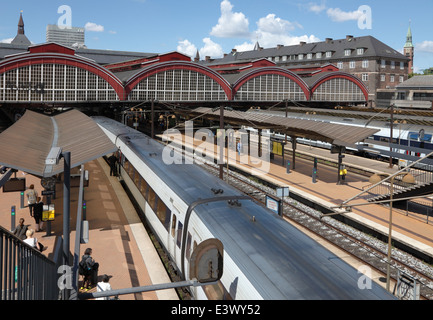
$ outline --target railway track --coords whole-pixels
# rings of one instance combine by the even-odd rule
[[[286,199],[283,208],[283,212],[284,218],[297,224],[305,228],[316,235],[332,243],[333,245],[355,257],[367,265],[381,273],[386,274],[387,266],[387,244],[369,236],[330,217],[322,217],[321,213],[315,210],[297,202],[292,199]],[[398,271],[415,279],[420,285],[420,295],[422,299],[433,300],[433,269],[422,261],[396,249],[392,249],[392,254],[391,269],[390,278],[397,282],[398,275]],[[233,186],[252,197],[257,201],[265,204],[266,194],[276,197],[273,189],[251,182],[248,178],[233,172],[229,172],[228,182]],[[206,164],[201,166],[216,176],[219,176],[219,167],[211,164]],[[225,177],[227,172],[225,167]]]

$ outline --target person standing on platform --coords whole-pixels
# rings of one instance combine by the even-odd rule
[[[340,174],[342,178],[342,182],[343,184],[345,183],[345,179],[347,174],[347,170],[345,166],[343,164],[341,171],[340,169]]]
[[[36,232],[42,231],[43,223],[42,217],[43,215],[43,202],[41,201],[41,197],[37,197],[37,201],[34,206],[34,217],[36,225],[35,228]]]
[[[28,205],[30,212],[30,216],[33,217],[33,212],[34,206],[36,203],[38,195],[37,191],[34,189],[34,185],[32,183],[29,187],[29,190],[27,190],[26,194],[28,201]]]
[[[97,283],[98,271],[99,267],[99,263],[95,262],[95,260],[91,257],[92,253],[92,249],[88,247],[85,251],[81,261],[80,264],[82,264],[84,269],[84,277],[82,289],[90,289],[90,287],[95,286]]]
[[[113,153],[108,159],[110,167],[110,176],[117,176],[117,168],[116,163],[117,165],[117,159],[114,153]]]

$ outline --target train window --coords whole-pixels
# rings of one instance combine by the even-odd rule
[[[141,177],[137,170],[134,169],[134,183],[139,190],[140,188],[140,183]]]
[[[172,223],[171,232],[172,237],[176,236],[175,235],[175,229],[177,220],[176,215],[173,214],[173,219]]]
[[[408,137],[409,140],[415,140],[417,141],[418,139],[418,135],[419,137],[418,133],[414,132],[409,132]]]
[[[147,201],[150,207],[154,210],[156,195],[153,189],[149,186],[149,193]]]
[[[147,183],[142,177],[141,180],[140,191],[144,198],[147,199],[148,184]]]
[[[180,248],[181,247],[182,237],[183,224],[179,221],[178,224],[177,242],[177,246]]]
[[[129,167],[130,163],[128,159],[125,157],[124,160],[123,166],[126,172],[128,172]]]
[[[162,200],[160,199],[158,199],[158,201],[156,211],[157,216],[160,221],[164,226],[166,230],[168,230],[171,212],[166,206]]]
[[[190,233],[188,232],[187,240],[186,249],[186,256],[188,260],[190,258],[191,250],[191,242],[192,238]]]

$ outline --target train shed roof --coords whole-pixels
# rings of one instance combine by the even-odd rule
[[[63,152],[69,151],[71,154],[71,168],[75,167],[115,151],[117,149],[95,122],[89,117],[77,110],[72,110],[53,116],[49,116],[31,111],[27,110],[25,114],[13,125],[0,134],[0,165],[19,170],[41,177],[49,177],[59,173],[63,172],[63,161],[56,165],[46,164],[50,151],[55,147],[61,147]]]
[[[356,126],[335,124],[321,121],[288,118],[266,114],[224,110],[224,122],[238,125],[242,125],[264,129],[273,129],[288,135],[326,142],[337,145],[344,146],[350,146],[365,139],[379,131],[378,129],[374,129]],[[200,115],[209,119],[218,120],[220,116],[220,111],[209,108],[198,108],[192,111],[196,115]]]

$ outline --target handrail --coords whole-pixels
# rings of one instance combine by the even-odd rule
[[[37,250],[28,245],[4,228],[0,226],[0,300],[57,300],[58,296],[57,275],[57,270],[56,263],[48,258]]]

